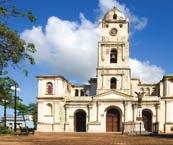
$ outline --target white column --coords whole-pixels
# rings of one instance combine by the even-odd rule
[[[123,89],[124,85],[124,74],[122,74],[121,77],[121,89]]]
[[[165,85],[164,90],[164,95],[165,97],[168,96],[168,80],[166,78],[164,84]]]
[[[125,102],[124,100],[123,104],[124,108],[124,122],[128,121],[127,120],[127,110],[128,102]]]
[[[59,88],[58,84],[58,80],[54,80],[54,84],[53,88],[55,96],[58,96],[58,86]]]
[[[103,48],[103,46],[101,46],[101,60],[104,61]]]
[[[96,105],[96,120],[98,123],[99,117],[99,104],[97,100]]]
[[[166,128],[167,118],[167,101],[165,101],[165,117],[164,128],[164,132],[166,132]]]
[[[104,87],[104,78],[102,73],[101,75],[102,79],[101,77],[102,80],[102,84],[101,89],[105,88]]]
[[[38,123],[43,122],[44,122],[44,118],[42,117],[44,117],[43,106],[43,102],[38,102],[38,112],[39,112],[37,116],[38,118]]]
[[[156,118],[155,122],[158,122],[158,114],[159,104],[157,104],[155,105],[156,113]]]
[[[124,48],[122,44],[121,46],[122,52],[122,61],[124,61],[125,57],[125,56],[124,53],[125,55],[124,51],[125,47]]]
[[[134,123],[136,121],[135,117],[136,119],[135,112],[135,104],[132,104],[132,108],[133,112],[132,110],[132,116],[133,118],[132,119]]]

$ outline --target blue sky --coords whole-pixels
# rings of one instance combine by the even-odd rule
[[[173,36],[172,38],[173,30],[173,8],[172,10],[173,1],[167,0],[122,0],[115,1],[115,0],[72,0],[48,0],[16,0],[14,1],[19,8],[24,10],[31,9],[37,18],[36,23],[30,23],[22,19],[16,20],[11,20],[9,25],[21,33],[21,37],[28,41],[33,41],[39,49],[36,55],[35,54],[37,64],[33,66],[26,66],[29,71],[28,77],[25,77],[20,70],[10,68],[10,76],[17,80],[20,86],[21,90],[19,94],[23,99],[26,104],[36,101],[37,93],[37,84],[36,75],[60,74],[63,75],[68,79],[75,83],[82,83],[87,81],[90,76],[94,77],[95,67],[96,61],[95,57],[98,49],[94,46],[97,44],[97,33],[98,19],[104,12],[103,8],[108,9],[107,4],[109,5],[113,2],[130,11],[130,18],[133,17],[138,18],[138,22],[132,23],[130,42],[130,56],[132,59],[132,67],[136,69],[141,69],[141,72],[134,72],[135,76],[139,77],[147,81],[152,79],[152,75],[157,76],[155,73],[159,74],[156,80],[160,78],[160,75],[173,73],[172,61],[173,55]],[[76,57],[81,54],[75,54],[80,50],[86,53],[86,59],[82,58],[80,62]],[[136,23],[147,24],[139,30],[135,28]],[[62,41],[72,41],[68,47],[65,42],[63,44],[57,40],[62,39]],[[69,33],[71,35],[66,34],[62,36],[64,39],[60,37],[63,32],[58,32],[65,28],[64,32]],[[146,78],[140,73],[145,71],[150,72]],[[74,60],[66,59],[68,57],[74,57]],[[82,70],[86,71],[88,69],[88,73],[84,74]],[[80,43],[74,42],[73,37]],[[147,21],[143,22],[143,17]],[[81,67],[85,66],[86,70]],[[74,25],[71,29],[70,25]],[[55,28],[55,32],[51,31]],[[85,33],[88,36],[84,36]],[[51,55],[53,51],[54,55]],[[73,52],[68,53],[69,51]]]

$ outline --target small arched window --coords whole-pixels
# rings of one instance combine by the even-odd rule
[[[117,14],[114,14],[113,17],[114,20],[118,19],[117,18]]]
[[[80,90],[80,96],[84,96],[84,90]]]
[[[117,50],[116,49],[112,49],[111,51],[110,58],[110,63],[117,63]]]
[[[53,111],[52,113],[53,108],[51,103],[47,103],[49,104],[46,104],[46,111],[45,109],[46,113],[46,116],[52,116],[53,114],[52,115]]]
[[[152,91],[151,96],[156,96],[157,95],[157,91],[156,88],[152,88]]]
[[[111,78],[110,87],[112,89],[116,89],[117,87],[117,79],[115,78]]]
[[[79,94],[79,93],[78,89],[75,89],[75,96],[78,96]]]
[[[50,82],[49,81],[46,85],[46,90],[47,94],[53,94],[53,84]]]

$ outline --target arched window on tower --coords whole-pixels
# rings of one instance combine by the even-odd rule
[[[110,87],[112,89],[116,89],[117,87],[117,79],[115,78],[111,78]]]
[[[46,85],[46,93],[49,94],[53,94],[53,84],[50,82],[49,81]]]
[[[117,50],[116,49],[112,49],[111,51],[110,58],[110,63],[117,63]]]

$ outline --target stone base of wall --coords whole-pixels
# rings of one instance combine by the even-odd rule
[[[103,129],[100,122],[91,122],[89,123],[88,124],[88,132],[105,132],[104,127]]]
[[[173,122],[168,122],[170,123],[166,123],[164,126],[165,128],[164,129],[165,133],[173,133]]]
[[[129,133],[127,134],[134,133],[136,134],[139,133],[140,131],[143,132],[145,131],[144,127],[144,123],[142,122],[125,122],[123,125],[124,129],[124,133]]]
[[[64,132],[63,128],[58,124],[50,124],[42,123],[38,123],[37,126],[37,131],[40,132]]]

